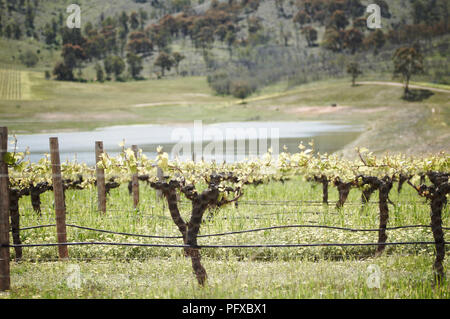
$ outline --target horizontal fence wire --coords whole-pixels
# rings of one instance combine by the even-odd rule
[[[431,225],[406,225],[402,226],[388,227],[381,229],[362,229],[342,227],[322,225],[281,225],[279,226],[275,226],[260,228],[246,230],[226,232],[213,234],[198,235],[197,237],[216,237],[239,234],[271,230],[293,228],[316,228],[332,230],[337,230],[355,232],[377,232],[381,230],[395,230],[415,228],[431,228]],[[160,239],[182,239],[184,236],[168,236],[150,235],[119,232],[88,227],[71,224],[66,224],[67,227],[112,234],[126,236],[147,238]],[[57,224],[51,224],[47,225],[40,225],[27,227],[19,229],[20,231],[51,227],[55,227]],[[443,227],[444,230],[450,230],[450,228]]]
[[[369,252],[362,254],[356,254],[352,253],[348,255],[342,254],[333,254],[326,252],[326,258],[346,259],[365,258],[369,258],[373,257],[373,253]],[[78,257],[70,256],[70,261],[91,261],[108,262],[117,261],[117,259],[112,257],[104,258],[106,257]],[[20,258],[21,263],[25,261],[32,262],[56,262],[62,260],[58,257],[39,257],[35,258],[31,257],[24,257]],[[153,258],[158,258],[160,257],[148,256],[140,256],[127,257],[129,256],[121,258],[121,260],[146,261]],[[386,252],[387,257],[391,255],[403,257],[420,256],[417,254],[411,253],[406,254],[404,253],[392,253]],[[256,261],[259,257],[255,257]]]
[[[415,242],[397,242],[375,243],[325,243],[303,244],[266,244],[220,245],[199,245],[195,246],[189,245],[165,244],[128,243],[104,242],[83,242],[53,243],[31,244],[14,244],[4,245],[0,244],[0,248],[5,247],[13,248],[18,247],[41,247],[64,246],[75,246],[94,245],[117,246],[147,247],[172,248],[191,248],[195,249],[210,248],[282,248],[305,247],[334,247],[357,246],[383,246],[406,245],[434,245],[436,242],[417,241]],[[444,242],[444,245],[449,245],[449,242]]]
[[[374,257],[373,251],[368,250],[365,252],[361,252],[357,253],[353,252],[346,254],[344,250],[342,253],[332,253],[332,251],[326,252],[326,257],[341,259],[360,258],[370,258]],[[116,257],[96,256],[88,256],[82,257],[78,255],[74,252],[70,257],[71,260],[88,261],[117,261]],[[395,252],[389,250],[384,252],[386,256],[401,256],[399,257],[423,256],[423,251],[419,251],[419,250],[407,253],[399,251]],[[56,255],[54,256],[24,257],[20,258],[20,261],[46,261],[53,262],[62,260]],[[156,256],[123,256],[120,260],[133,260],[137,261],[144,260],[146,261],[153,258],[160,258]],[[430,255],[434,253],[429,252]],[[259,259],[256,256],[255,259]]]
[[[315,206],[328,205],[332,204],[338,200],[329,200],[327,204],[320,200],[316,201],[288,200],[268,201],[253,201],[247,200],[249,201],[237,201],[239,205],[243,204],[243,205],[266,206],[280,206],[280,204],[284,206],[294,206],[292,207],[301,206]],[[366,203],[358,202],[354,201],[350,201],[345,203],[346,206],[363,206],[367,204],[373,205],[377,205],[380,203],[376,201],[370,201]],[[405,205],[428,205],[424,200],[424,202],[418,201],[401,201],[397,202],[394,202],[394,204]],[[192,202],[185,201],[180,201],[179,204],[184,205],[188,205]]]

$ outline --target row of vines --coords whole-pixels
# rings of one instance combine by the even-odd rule
[[[21,77],[21,71],[14,68],[0,68],[0,100],[19,100],[22,98]]]
[[[243,198],[246,186],[280,182],[301,176],[306,181],[322,184],[323,204],[328,205],[328,188],[335,185],[339,194],[339,199],[335,206],[339,209],[343,207],[351,190],[356,189],[360,190],[362,204],[367,203],[373,194],[378,191],[379,218],[378,241],[375,256],[381,255],[387,244],[387,233],[389,214],[389,195],[394,182],[398,182],[398,192],[405,184],[413,188],[419,196],[429,200],[431,215],[431,224],[436,250],[434,269],[436,282],[440,284],[444,278],[445,243],[442,222],[442,212],[450,192],[450,158],[445,152],[425,157],[410,157],[403,155],[389,155],[378,157],[366,149],[356,149],[358,160],[344,160],[334,155],[314,153],[314,144],[307,146],[300,144],[298,153],[283,152],[276,158],[269,152],[262,158],[232,163],[225,163],[170,160],[168,154],[159,147],[157,157],[151,160],[139,149],[123,148],[121,153],[113,157],[104,152],[99,157],[95,168],[82,163],[66,161],[60,165],[64,190],[71,189],[86,189],[98,187],[99,176],[105,180],[103,192],[107,193],[123,184],[127,184],[130,192],[139,181],[145,182],[153,188],[159,191],[165,199],[172,219],[181,234],[185,256],[191,258],[193,269],[199,283],[203,285],[207,279],[206,271],[201,262],[200,249],[197,239],[205,212],[212,208],[216,210],[225,205],[232,203],[236,204]],[[6,153],[5,160],[9,166],[9,182],[11,223],[14,244],[20,244],[19,229],[19,198],[30,195],[34,211],[40,213],[40,194],[53,189],[52,178],[52,163],[48,154],[37,162],[31,163],[27,158],[27,152],[14,152]],[[183,220],[179,208],[182,196],[191,202],[192,207],[189,221]],[[16,251],[16,256],[20,256],[20,251]]]

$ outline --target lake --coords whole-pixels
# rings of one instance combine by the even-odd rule
[[[94,149],[95,141],[103,141],[105,151],[112,156],[121,151],[119,144],[125,139],[125,147],[137,144],[149,158],[156,156],[156,147],[161,146],[173,157],[178,156],[182,159],[191,159],[194,152],[196,160],[200,160],[202,156],[207,161],[214,159],[220,161],[225,160],[229,162],[264,154],[270,146],[274,150],[274,156],[278,148],[281,152],[286,144],[289,152],[297,152],[299,143],[303,141],[305,145],[313,139],[315,143],[315,149],[322,153],[332,153],[339,150],[358,137],[364,129],[363,126],[327,121],[301,121],[299,122],[235,122],[211,124],[205,124],[198,122],[189,124],[159,125],[132,125],[107,127],[85,132],[68,132],[22,135],[17,135],[19,151],[23,151],[26,147],[30,148],[30,160],[34,162],[40,159],[44,154],[49,152],[49,137],[58,137],[61,157],[61,161],[70,160],[75,160],[91,165],[95,163],[95,153]]]

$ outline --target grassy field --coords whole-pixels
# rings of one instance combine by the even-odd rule
[[[22,100],[0,100],[0,125],[7,125],[12,133],[35,133],[39,132],[87,130],[114,125],[187,122],[202,120],[208,123],[236,121],[337,120],[364,125],[368,129],[344,151],[345,155],[357,145],[363,145],[378,153],[389,151],[400,151],[413,154],[447,150],[450,143],[450,113],[449,92],[427,91],[432,95],[422,101],[408,102],[401,99],[403,88],[397,86],[364,84],[351,88],[349,79],[330,80],[310,83],[287,89],[287,83],[283,82],[264,88],[244,101],[227,96],[217,96],[208,86],[204,77],[168,78],[160,80],[150,80],[121,83],[113,82],[103,83],[80,83],[45,80],[42,72],[22,71]],[[448,86],[427,84],[431,88],[449,90]],[[374,80],[366,76],[361,82]],[[337,103],[336,109],[330,106]]]
[[[259,248],[202,249],[203,263],[208,273],[208,283],[203,289],[199,287],[192,272],[190,260],[183,257],[180,248],[154,248],[107,246],[69,246],[70,261],[58,262],[56,247],[24,248],[23,261],[11,263],[11,291],[0,298],[306,298],[450,298],[450,287],[447,281],[441,288],[432,288],[434,252],[433,246],[408,245],[404,246],[388,246],[382,257],[374,258],[375,246],[368,247]],[[227,207],[216,213],[213,219],[205,219],[200,234],[208,234],[251,229],[270,226],[299,224],[341,226],[359,228],[378,228],[378,207],[374,201],[364,208],[360,204],[360,191],[351,190],[348,203],[342,211],[335,210],[333,203],[338,197],[334,187],[330,192],[330,207],[319,204],[294,203],[289,201],[320,201],[321,187],[298,180],[289,180],[286,184],[276,183],[248,188],[238,208]],[[107,215],[101,216],[96,210],[96,190],[68,191],[66,195],[67,223],[114,231],[158,235],[179,236],[178,231],[161,203],[155,203],[155,191],[142,184],[140,211],[132,210],[132,201],[125,186],[111,191]],[[375,243],[378,237],[377,232],[352,232],[307,228],[290,228],[228,236],[199,238],[199,245],[227,244],[350,243]],[[396,207],[390,206],[389,226],[418,224],[429,225],[429,207],[407,185],[399,196],[394,185],[390,196]],[[68,228],[68,241],[89,241],[180,244],[180,239],[169,240],[133,238],[72,228]],[[40,218],[32,211],[29,198],[21,198],[21,227],[50,223],[54,223],[53,194],[49,192],[43,195],[43,214]],[[434,241],[429,228],[388,231],[388,242],[401,241]],[[22,242],[26,244],[34,243],[55,242],[55,228],[21,231]],[[368,288],[369,265],[377,265],[381,271],[380,288]],[[80,289],[70,288],[67,280],[75,264],[80,268],[81,284]],[[251,205],[252,201],[288,201],[273,205]],[[450,227],[448,206],[443,213],[444,227]],[[180,206],[183,217],[189,216],[189,205],[185,202]],[[448,257],[444,263],[448,278],[450,263]]]

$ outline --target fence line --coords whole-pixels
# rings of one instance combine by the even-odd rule
[[[320,225],[281,225],[279,226],[275,226],[260,228],[238,231],[234,231],[212,234],[199,235],[196,237],[216,237],[239,234],[271,230],[293,228],[318,228],[332,230],[337,230],[355,232],[377,232],[383,229],[359,229],[343,227]],[[113,231],[93,228],[71,224],[66,224],[67,227],[112,234],[125,236],[160,239],[183,239],[183,236],[170,236],[148,235]],[[431,225],[403,225],[405,226],[388,227],[384,230],[395,230],[415,228],[431,228]],[[47,225],[38,225],[19,229],[20,231],[27,230],[51,227],[57,226],[56,224],[51,224]],[[450,228],[444,227],[442,228],[446,230],[450,230]]]
[[[199,245],[195,246],[189,245],[165,244],[128,243],[104,242],[68,242],[64,243],[53,243],[31,244],[18,244],[0,245],[0,248],[10,247],[8,248],[25,247],[34,247],[75,246],[94,245],[117,246],[149,247],[172,248],[192,248],[196,249],[211,248],[284,248],[307,247],[334,247],[357,246],[379,246],[381,243],[327,243],[305,244],[263,244],[241,245]],[[390,246],[399,245],[435,245],[435,242],[418,241],[414,242],[386,242],[381,245],[392,245]],[[444,245],[449,245],[450,242],[444,242]]]

